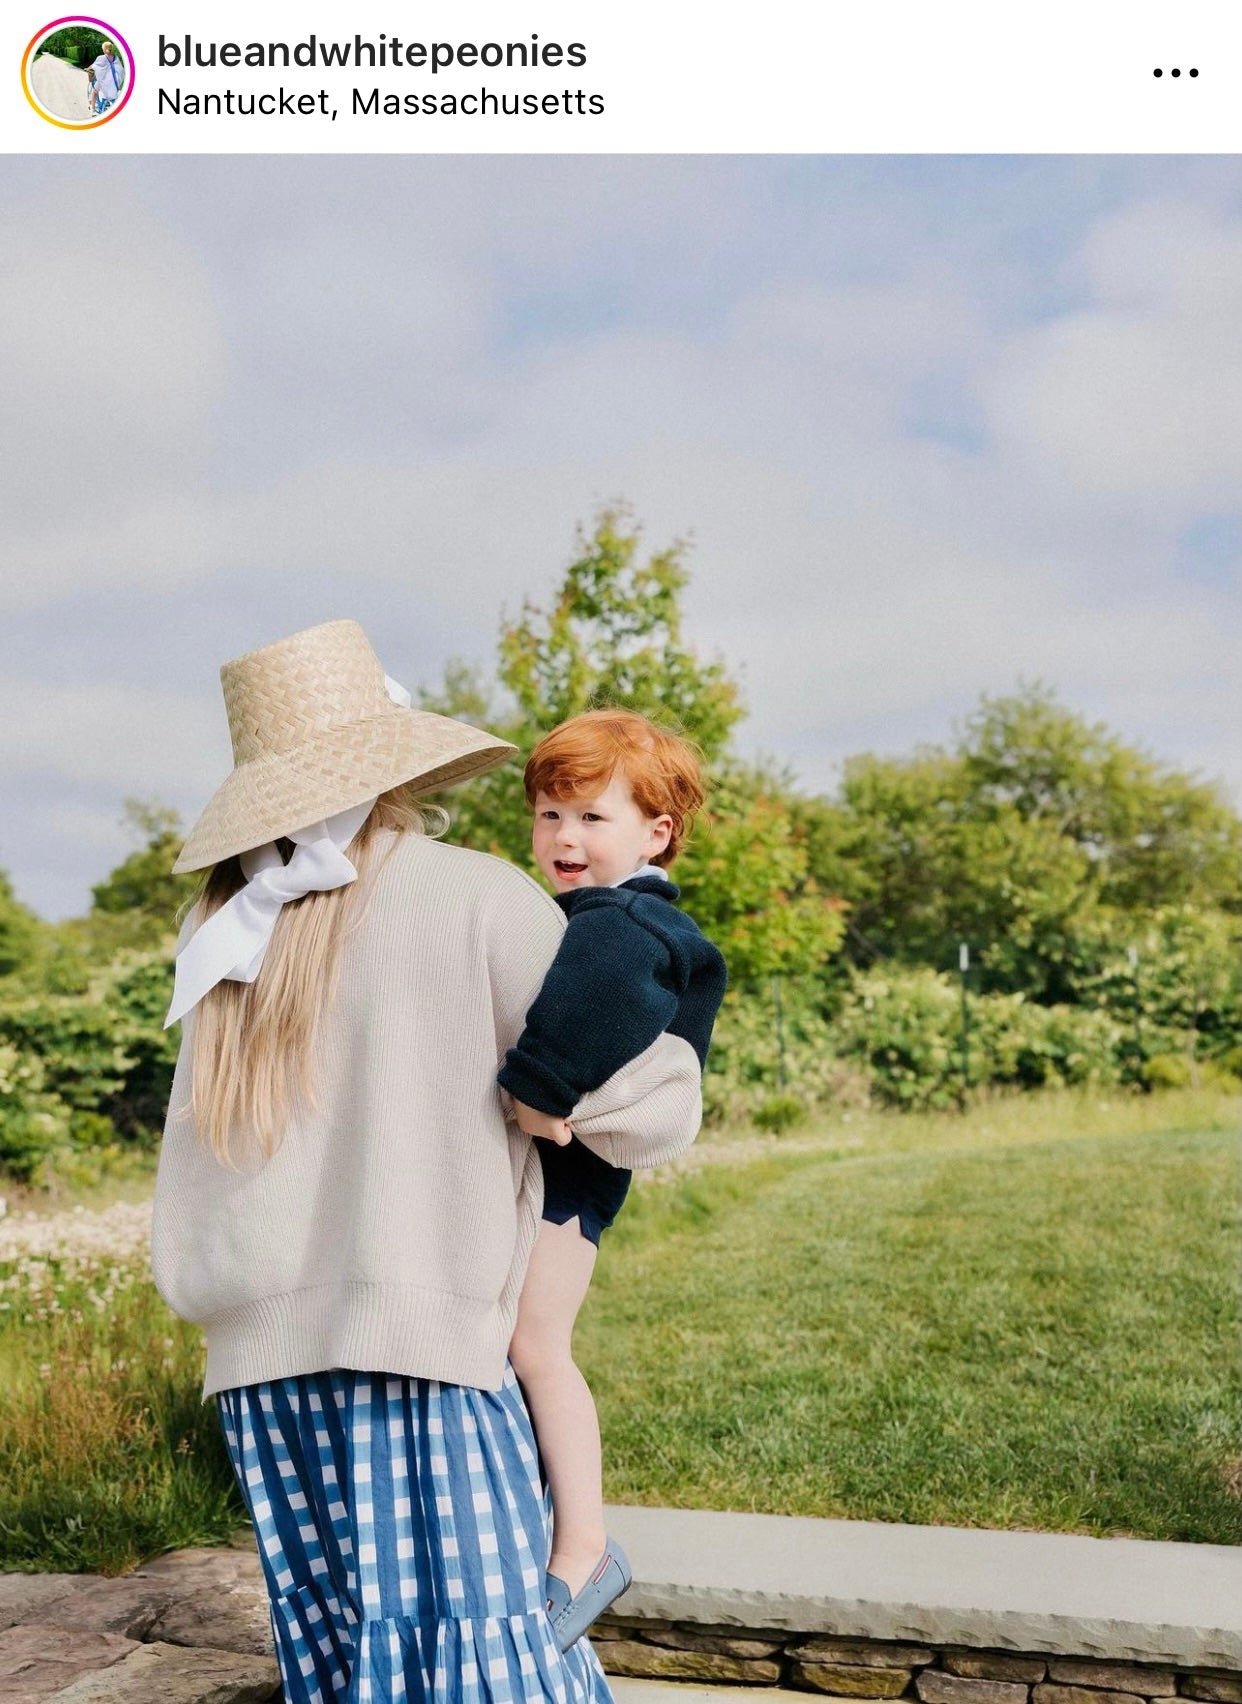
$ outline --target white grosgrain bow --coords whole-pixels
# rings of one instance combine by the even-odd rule
[[[358,872],[344,852],[377,801],[375,796],[333,816],[289,833],[295,849],[286,865],[273,841],[240,855],[247,884],[197,929],[177,956],[173,994],[164,1029],[180,1019],[221,979],[253,983],[263,963],[274,926],[284,904],[313,891],[329,891],[353,883]],[[410,707],[410,693],[386,675],[388,696],[403,707]]]

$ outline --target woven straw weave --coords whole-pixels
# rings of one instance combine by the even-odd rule
[[[173,871],[197,870],[333,815],[401,783],[413,781],[426,792],[481,774],[514,754],[514,746],[468,724],[429,712],[403,708],[388,698],[382,667],[358,623],[340,620],[310,628],[224,664],[220,672],[236,766],[192,828]]]

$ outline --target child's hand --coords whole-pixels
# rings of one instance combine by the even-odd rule
[[[559,1145],[567,1145],[572,1137],[572,1131],[569,1123],[566,1119],[532,1108],[514,1098],[512,1105],[520,1130],[531,1136],[548,1138]]]

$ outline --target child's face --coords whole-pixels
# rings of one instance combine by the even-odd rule
[[[558,893],[585,887],[610,886],[626,878],[667,847],[673,825],[670,815],[648,817],[640,810],[623,775],[615,773],[604,790],[594,796],[559,800],[541,791],[536,797],[532,839],[536,864]]]

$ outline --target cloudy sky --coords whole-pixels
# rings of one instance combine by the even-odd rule
[[[450,656],[492,661],[501,610],[548,593],[599,503],[628,498],[653,548],[691,534],[688,638],[739,674],[750,710],[742,746],[790,761],[808,788],[831,789],[845,755],[944,739],[981,694],[1037,677],[1162,758],[1242,789],[1238,676],[1242,498],[1242,189],[1234,159],[1116,158],[8,158],[0,188],[0,414],[5,541],[0,597],[0,856],[22,898],[50,919],[84,911],[91,886],[133,847],[119,821],[128,794],[176,806],[188,823],[232,765],[216,674],[221,661],[307,624],[348,614],[364,622],[388,671],[408,685],[438,681]]]

